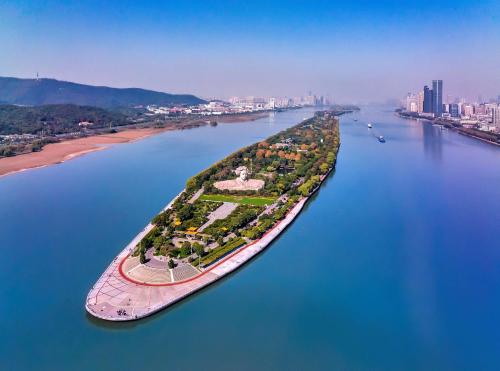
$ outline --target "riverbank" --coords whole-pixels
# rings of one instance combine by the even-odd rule
[[[397,110],[395,112],[397,116],[404,119],[419,120],[423,120],[429,123],[439,125],[445,128],[456,132],[462,135],[479,140],[486,143],[498,146],[500,146],[500,140],[497,135],[489,132],[480,131],[480,130],[453,125],[453,123],[440,119],[435,119],[406,114],[405,114]]]
[[[166,131],[190,129],[208,125],[210,121],[201,119],[193,120],[192,119],[169,123],[161,127],[129,128],[113,133],[98,134],[86,137],[66,140],[60,142],[48,144],[43,147],[41,151],[18,155],[13,157],[8,157],[0,158],[0,177],[5,176],[32,169],[58,164],[78,157],[83,155],[108,148],[112,145],[131,142],[146,138]],[[253,121],[268,116],[269,113],[262,113],[253,113],[221,116],[217,118],[217,122],[222,123],[232,123]]]
[[[114,144],[125,143],[142,139],[172,129],[168,128],[146,128],[142,129],[132,129],[110,134],[97,135],[48,144],[39,152],[34,152],[0,159],[0,177],[5,176],[19,172],[47,166],[64,162],[92,152],[105,149]]]

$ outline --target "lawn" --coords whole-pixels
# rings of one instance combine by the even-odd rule
[[[262,206],[269,205],[275,202],[276,198],[270,197],[250,197],[244,196],[222,195],[207,195],[203,194],[200,198],[200,200],[209,201],[229,202],[250,205],[258,206]]]

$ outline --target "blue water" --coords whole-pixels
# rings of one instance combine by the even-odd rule
[[[467,370],[500,369],[500,149],[421,122],[399,119],[387,107],[364,107],[360,113],[341,117],[341,147],[336,170],[290,228],[264,253],[236,273],[187,300],[148,319],[128,324],[111,324],[89,318],[84,309],[85,294],[118,251],[183,187],[185,179],[236,149],[292,125],[311,114],[311,110],[291,111],[253,122],[171,132],[84,156],[60,165],[29,171],[0,179],[0,245],[2,256],[0,272],[0,369],[15,370],[161,369],[186,370],[198,369],[245,370],[261,369],[346,370]],[[381,144],[367,128],[366,123],[373,122],[375,135],[384,135],[388,142]]]

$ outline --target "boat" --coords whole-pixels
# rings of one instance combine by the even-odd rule
[[[368,128],[372,129],[370,128],[372,128],[372,124],[369,123],[368,126]]]
[[[357,120],[359,119],[354,119],[355,122],[359,121]]]
[[[385,139],[381,134],[378,138],[379,142],[384,143],[385,143]]]

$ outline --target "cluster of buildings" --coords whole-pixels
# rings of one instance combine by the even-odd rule
[[[500,96],[485,103],[481,98],[476,102],[472,103],[463,98],[457,99],[448,98],[446,102],[443,102],[443,80],[433,80],[431,87],[425,85],[421,91],[415,94],[409,92],[403,104],[406,112],[418,117],[433,119],[438,118],[468,127],[475,128],[485,131],[500,133]]]
[[[251,96],[249,97],[233,97],[228,100],[233,105],[247,109],[262,108],[270,110],[284,108],[315,106],[326,106],[331,104],[331,99],[326,96],[317,96],[309,92],[308,96],[292,97],[294,98],[286,97],[280,97],[260,98]]]
[[[201,116],[214,115],[248,113],[261,111],[265,111],[312,106],[326,106],[332,103],[330,98],[325,96],[317,96],[310,93],[306,96],[290,98],[286,97],[272,97],[268,98],[251,96],[245,97],[231,97],[228,101],[216,100],[212,100],[207,103],[194,106],[170,107],[165,107],[153,105],[148,105],[146,109],[150,115],[155,115],[159,114],[172,116],[181,115],[203,115]]]
[[[0,135],[0,143],[5,142],[20,142],[32,140],[37,139],[37,135],[29,134],[9,134],[7,135]]]

